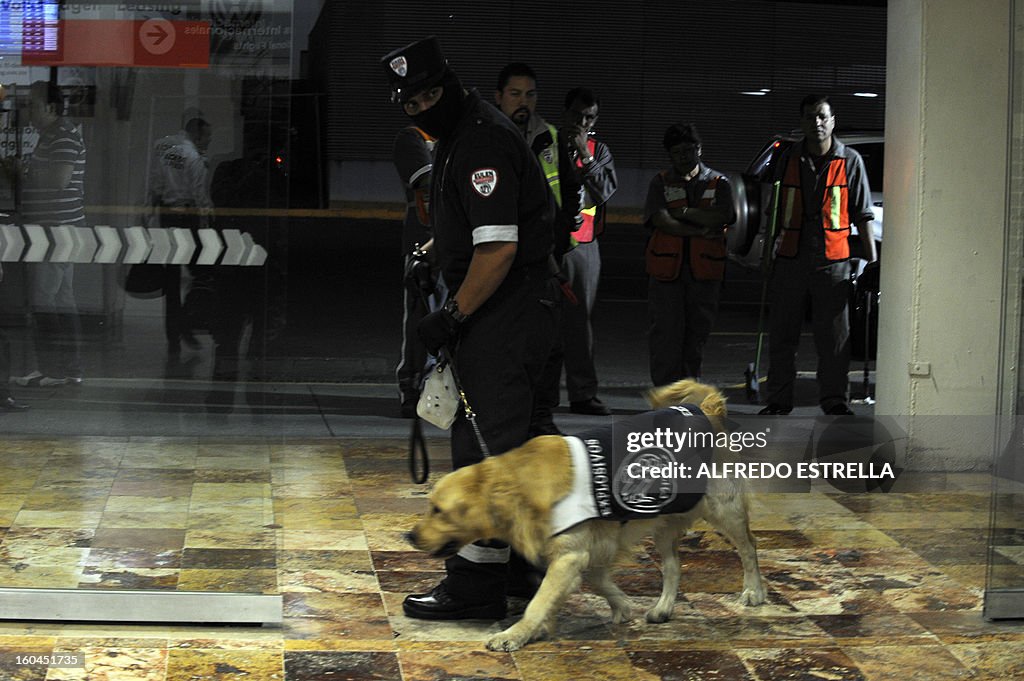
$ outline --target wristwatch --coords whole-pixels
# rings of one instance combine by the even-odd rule
[[[463,323],[470,316],[463,313],[459,310],[457,301],[453,298],[450,298],[444,305],[442,309],[449,314],[459,324]]]

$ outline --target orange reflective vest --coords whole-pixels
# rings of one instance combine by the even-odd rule
[[[587,243],[591,242],[603,232],[604,224],[604,211],[598,206],[586,208],[581,211],[582,223],[578,229],[570,234],[575,243]],[[591,157],[595,156],[596,142],[592,139],[587,139],[587,146]],[[576,164],[577,168],[583,168],[582,160],[577,159]]]
[[[821,211],[821,227],[824,232],[825,256],[828,261],[841,261],[850,258],[848,238],[851,231],[848,207],[848,185],[845,158],[835,157],[829,163]],[[778,223],[781,229],[780,239],[776,254],[783,257],[797,257],[804,212],[800,178],[800,155],[795,148],[789,157],[782,183],[778,211]]]
[[[695,280],[720,280],[724,278],[725,263],[727,256],[725,236],[713,238],[676,236],[655,228],[648,244],[645,258],[647,273],[659,281],[672,281],[678,278],[684,252],[684,239],[689,241],[689,264]],[[667,171],[661,171],[667,208],[689,207],[683,180],[669,181]],[[695,207],[707,209],[714,206],[715,191],[721,176],[716,175],[711,178]]]

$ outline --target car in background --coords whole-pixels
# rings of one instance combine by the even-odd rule
[[[775,135],[759,151],[742,174],[731,176],[737,220],[730,228],[727,235],[730,258],[744,266],[759,267],[767,232],[767,217],[765,213],[771,200],[772,182],[778,161],[784,151],[803,138],[798,132]],[[876,247],[880,247],[883,233],[883,194],[884,136],[877,132],[848,131],[835,133],[837,138],[860,153],[864,160],[871,189],[871,204],[875,216],[874,229]],[[863,251],[855,226],[850,235],[851,254],[855,257]]]

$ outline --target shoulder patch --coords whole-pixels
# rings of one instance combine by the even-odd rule
[[[471,185],[474,191],[484,198],[488,197],[492,195],[498,183],[498,173],[496,169],[492,168],[481,168],[471,172]]]

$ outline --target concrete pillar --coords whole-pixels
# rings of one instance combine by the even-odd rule
[[[1006,185],[1012,3],[1005,0],[889,0],[888,19],[885,184],[885,227],[882,261],[880,338],[876,414],[906,417],[907,441],[905,464],[916,469],[968,470],[990,468],[993,455],[993,421],[1003,380],[1000,361],[1006,212]]]

